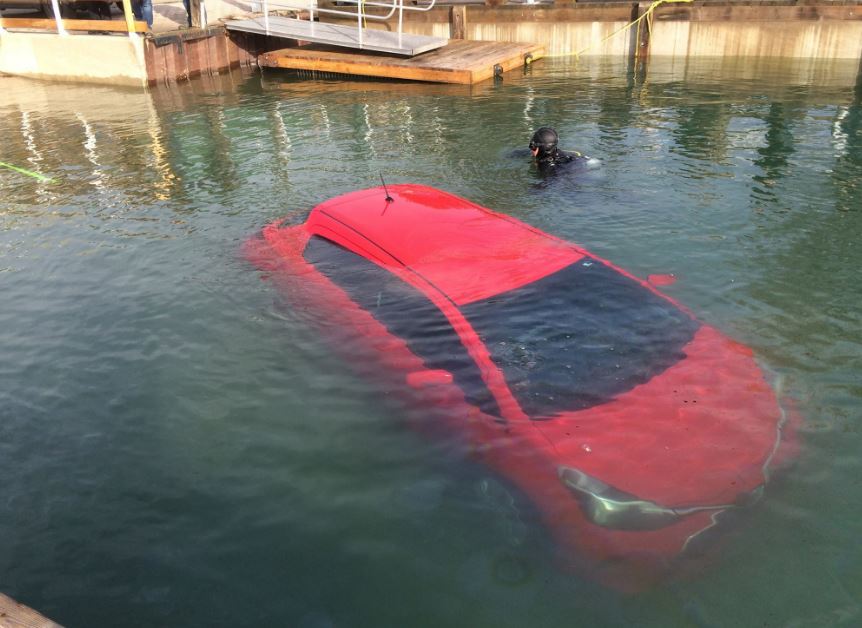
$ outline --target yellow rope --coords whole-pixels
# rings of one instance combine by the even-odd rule
[[[631,28],[637,25],[643,20],[647,20],[648,31],[651,33],[653,14],[656,9],[661,5],[665,3],[692,3],[694,0],[655,0],[646,10],[643,14],[636,19],[620,28],[604,38],[597,44],[591,44],[581,50],[574,52],[549,55],[545,55],[545,58],[566,57],[573,56],[578,57],[583,53],[597,45],[601,45],[618,34]],[[635,51],[639,46],[639,31],[637,35]]]

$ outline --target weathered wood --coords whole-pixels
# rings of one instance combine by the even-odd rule
[[[0,592],[0,628],[62,628],[60,625],[52,621],[35,611],[5,595]]]
[[[331,47],[311,46],[273,51],[259,55],[258,62],[260,66],[331,73],[422,81],[464,84],[473,84],[494,77],[494,66],[499,66],[504,72],[523,65],[526,54],[531,56],[534,61],[544,56],[544,47],[534,44],[452,40],[446,46],[413,58],[401,58],[370,53],[345,52]]]
[[[450,39],[466,39],[467,17],[467,7],[464,5],[457,5],[450,7]]]
[[[127,26],[124,21],[62,19],[62,24],[65,29],[71,31],[126,32]],[[52,19],[28,18],[8,18],[2,17],[0,21],[0,26],[7,29],[35,29],[56,31],[56,21]],[[148,28],[145,21],[134,21],[134,32],[147,32]]]
[[[149,85],[169,82],[169,80],[165,65],[165,56],[164,52],[167,47],[157,47],[151,39],[146,39],[144,46],[148,80]]]
[[[166,58],[168,70],[172,75],[175,81],[185,80],[188,79],[188,71],[186,59],[185,41],[179,40],[174,44],[166,47]]]
[[[643,61],[649,58],[649,48],[651,31],[649,21],[651,17],[650,15],[638,22],[635,43],[636,47],[633,53],[635,57],[638,61]],[[649,8],[652,3],[648,2],[639,2],[636,6],[633,12],[633,20],[641,17]]]
[[[203,65],[205,60],[205,55],[202,55],[202,48],[206,51],[206,39],[194,40],[186,43],[186,55],[188,71],[188,76],[193,77],[201,74]]]
[[[241,64],[240,49],[233,37],[226,36],[225,38],[228,61],[230,66],[237,66]]]

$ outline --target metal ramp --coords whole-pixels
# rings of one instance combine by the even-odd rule
[[[405,0],[340,0],[342,5],[356,5],[353,10],[317,7],[317,0],[252,0],[252,10],[262,9],[263,15],[259,17],[225,22],[226,29],[304,41],[334,46],[388,53],[410,57],[442,47],[447,43],[448,39],[403,33],[403,11],[426,12],[433,8],[436,0],[431,0],[427,6],[405,5]],[[355,27],[315,21],[315,15],[323,13],[356,20]],[[397,28],[396,32],[364,28],[368,21],[385,22],[397,15]],[[269,16],[272,9],[302,14],[307,12],[308,19],[300,19],[278,16]],[[369,7],[387,12],[368,13]]]
[[[445,46],[448,40],[434,37],[325,23],[279,16],[261,16],[249,19],[225,21],[225,26],[228,30],[248,32],[283,38],[294,39],[341,47],[381,52],[410,57]]]

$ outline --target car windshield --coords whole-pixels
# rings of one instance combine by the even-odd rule
[[[424,295],[383,268],[362,257],[318,236],[312,236],[304,253],[305,259],[347,293],[352,300],[372,315],[394,335],[403,339],[413,353],[422,359],[428,369],[442,369],[450,372],[468,401],[489,415],[500,416],[500,411],[495,400],[483,382],[480,371],[443,313]]]
[[[534,283],[462,307],[462,311],[488,348],[494,362],[501,368],[512,391],[526,413],[534,418],[548,417],[563,411],[582,409],[605,402],[649,380],[684,357],[682,349],[693,337],[700,324],[671,303],[634,280],[592,258],[583,259]]]

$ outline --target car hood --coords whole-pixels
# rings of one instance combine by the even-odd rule
[[[607,403],[532,423],[551,444],[557,466],[576,469],[614,488],[667,507],[688,507],[729,504],[744,500],[746,494],[756,490],[768,479],[769,468],[781,441],[784,413],[750,349],[703,325],[684,349],[685,357],[658,376]]]

